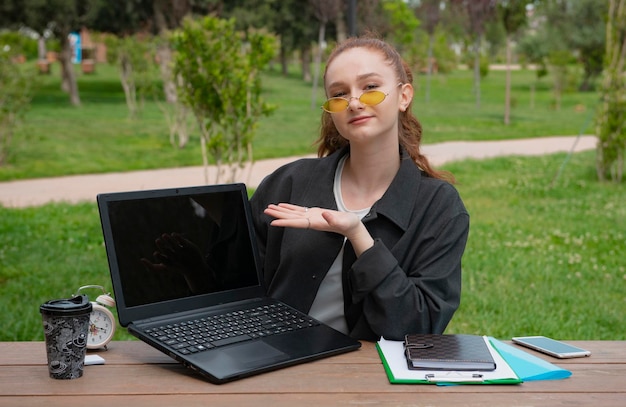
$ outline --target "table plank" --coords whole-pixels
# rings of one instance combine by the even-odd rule
[[[587,358],[561,359],[554,358],[526,348],[518,347],[527,352],[557,365],[564,365],[585,363],[594,364],[598,363],[602,364],[609,363],[626,364],[626,341],[569,341],[567,342],[591,351],[592,355]],[[120,341],[110,343],[108,351],[89,351],[88,354],[97,354],[105,358],[108,364],[120,364],[177,363],[172,359],[143,342],[137,341]],[[46,364],[45,346],[43,342],[2,342],[0,351],[2,355],[0,365],[23,365]],[[324,359],[324,363],[368,363],[379,362],[379,358],[374,348],[374,344],[370,342],[362,342],[362,348],[357,351]],[[510,344],[509,340],[504,342]]]
[[[209,406],[214,407],[228,406],[249,407],[269,406],[278,407],[291,407],[295,406],[306,407],[360,405],[387,406],[409,406],[424,405],[482,407],[487,406],[507,406],[511,407],[522,406],[567,406],[571,405],[613,407],[624,406],[624,394],[593,393],[579,394],[545,393],[519,394],[512,395],[508,393],[491,393],[475,394],[438,392],[430,394],[417,394],[407,393],[390,396],[386,394],[362,394],[358,393],[334,394],[311,394],[307,395],[293,394],[252,395],[246,394],[196,395],[162,395],[120,396],[103,395],[85,400],[84,396],[75,396],[55,397],[51,396],[37,397],[0,397],[0,407],[28,406],[33,407],[72,407],[97,406],[124,406],[143,407],[166,406],[203,407]]]
[[[119,394],[130,395],[153,394],[214,394],[225,393],[248,394],[267,394],[284,393],[287,388],[289,393],[360,393],[367,394],[398,393],[420,393],[441,392],[443,388],[446,393],[487,393],[496,392],[519,393],[541,393],[554,391],[570,393],[616,392],[620,391],[626,395],[624,380],[626,376],[626,365],[615,364],[593,365],[571,365],[573,376],[565,380],[528,382],[518,385],[476,385],[445,387],[432,385],[393,385],[388,382],[381,364],[338,364],[331,367],[322,363],[303,364],[221,385],[213,385],[194,372],[177,364],[87,366],[83,378],[64,381],[49,379],[46,366],[8,366],[3,368],[1,374],[0,394],[20,396],[31,395],[45,396],[49,395],[94,394]]]
[[[120,341],[110,343],[107,350],[88,350],[86,354],[95,354],[104,358],[107,364],[127,364],[178,363],[171,358],[141,341]],[[46,364],[46,352],[44,342],[2,342],[0,365],[23,365]],[[373,343],[366,342],[363,344],[365,351],[361,349],[346,354],[323,359],[327,363],[361,363],[379,360]]]

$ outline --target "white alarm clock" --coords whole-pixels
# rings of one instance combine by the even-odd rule
[[[115,301],[109,294],[105,293],[98,296],[94,303],[92,300],[92,311],[89,318],[89,325],[87,343],[86,347],[89,349],[106,349],[107,345],[113,338],[116,328],[116,321],[112,312],[107,307],[115,308]],[[104,292],[104,287],[91,285],[82,287],[77,291],[87,288],[100,288]]]
[[[95,349],[106,348],[107,344],[111,341],[115,333],[116,323],[113,313],[106,307],[114,307],[115,305],[113,298],[106,294],[98,295],[95,302],[92,302],[93,309],[90,315],[90,319],[87,346],[88,349]]]

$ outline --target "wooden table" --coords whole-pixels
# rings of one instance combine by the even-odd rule
[[[603,407],[626,405],[626,341],[580,341],[571,343],[592,351],[592,357],[564,360],[542,357],[573,372],[571,377],[563,380],[527,382],[519,385],[472,385],[454,386],[416,385],[392,385],[388,381],[373,343],[363,343],[363,347],[357,351],[244,379],[222,385],[214,385],[140,341],[111,342],[108,352],[96,352],[107,360],[105,365],[86,366],[83,378],[73,380],[55,380],[48,377],[44,342],[0,342],[0,406],[111,406],[115,407],[194,406],[326,406],[335,405],[370,406],[435,405],[498,406],[551,406],[574,405]]]

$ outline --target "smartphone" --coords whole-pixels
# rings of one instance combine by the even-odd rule
[[[513,337],[512,340],[515,343],[558,358],[570,358],[590,356],[591,352],[587,350],[580,348],[543,336],[527,336],[525,337]]]

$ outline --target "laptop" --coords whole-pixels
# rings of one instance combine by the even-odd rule
[[[259,258],[248,195],[244,183],[98,194],[97,200],[119,321],[131,334],[218,384],[289,366],[358,349],[359,342],[268,296],[263,286]],[[215,324],[227,324],[221,328]]]

